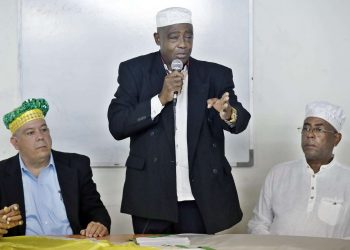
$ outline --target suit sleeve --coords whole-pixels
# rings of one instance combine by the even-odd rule
[[[142,80],[137,78],[136,76],[142,76],[142,71],[138,72],[135,66],[132,71],[126,62],[120,64],[119,68],[118,77],[119,86],[115,94],[115,98],[111,101],[108,111],[109,130],[115,139],[120,140],[131,136],[153,125],[158,120],[156,119],[152,120],[151,113],[151,98],[144,100],[139,99],[142,86]]]
[[[81,223],[84,229],[87,225],[91,221],[99,222],[107,227],[110,232],[111,221],[110,217],[106,209],[101,200],[95,184],[92,178],[92,171],[90,165],[90,159],[84,156],[79,159],[80,163],[78,163],[80,166],[78,175],[79,177],[79,192],[80,196],[79,213]]]
[[[220,118],[223,128],[228,131],[232,133],[237,134],[243,131],[247,128],[250,118],[250,114],[242,105],[238,100],[238,99],[234,91],[234,86],[232,70],[228,68],[225,67],[223,73],[218,74],[218,79],[216,80],[219,87],[218,86],[217,98],[221,98],[221,97],[225,92],[229,92],[230,99],[229,101],[231,106],[237,110],[237,120],[234,126],[230,127],[227,123]]]

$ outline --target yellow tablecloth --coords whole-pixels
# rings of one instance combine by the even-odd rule
[[[91,239],[78,239],[66,238],[34,236],[18,236],[14,237],[6,237],[0,238],[0,250],[32,250],[36,249],[45,250],[67,250],[71,249],[78,250],[154,250],[158,248],[146,247],[141,247],[132,242],[121,244],[114,244],[106,240],[99,240],[99,241]]]

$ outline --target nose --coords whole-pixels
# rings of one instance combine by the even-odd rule
[[[44,136],[44,133],[43,132],[39,130],[37,133],[36,139],[39,140],[43,140]]]
[[[315,138],[315,129],[313,128],[314,129],[310,129],[310,130],[306,132],[306,136],[309,137],[313,138],[314,136]]]
[[[178,47],[182,48],[186,48],[187,46],[186,41],[184,37],[185,36],[180,36],[179,40]]]

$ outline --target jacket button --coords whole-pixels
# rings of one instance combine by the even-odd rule
[[[150,136],[154,136],[154,131],[151,131],[150,134]]]
[[[138,117],[137,119],[137,123],[138,122],[142,121],[146,119],[146,116],[141,116],[143,117]]]
[[[192,184],[195,180],[193,177],[191,180]]]
[[[158,160],[158,158],[156,157],[154,157],[153,162],[157,162]]]
[[[216,148],[217,145],[215,144],[217,143],[213,143],[212,146],[214,148]]]
[[[219,171],[215,168],[212,170],[213,174],[217,174],[218,172]]]

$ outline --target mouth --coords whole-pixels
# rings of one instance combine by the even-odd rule
[[[176,58],[180,59],[184,59],[188,58],[188,54],[184,53],[178,53],[177,55],[176,53]]]
[[[316,148],[316,145],[312,144],[305,144],[304,147],[306,149],[312,149]]]

